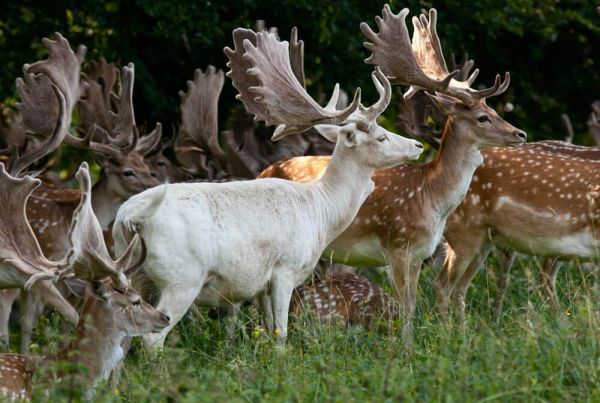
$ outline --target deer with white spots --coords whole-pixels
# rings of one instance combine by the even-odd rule
[[[439,152],[433,162],[422,165],[400,165],[394,168],[376,171],[374,176],[375,190],[367,199],[352,224],[326,248],[324,256],[337,262],[360,266],[377,266],[390,265],[393,284],[401,303],[404,320],[402,335],[406,346],[411,349],[413,337],[412,321],[416,305],[418,278],[423,260],[432,255],[442,236],[448,217],[464,198],[474,172],[484,162],[480,149],[487,147],[522,144],[526,138],[525,133],[506,122],[491,108],[486,105],[485,98],[502,93],[509,86],[508,73],[503,83],[498,75],[493,87],[477,91],[470,87],[478,71],[464,81],[457,81],[453,78],[459,71],[448,73],[436,29],[436,10],[431,9],[428,17],[413,18],[414,31],[411,45],[405,19],[409,12],[406,8],[396,15],[385,5],[382,18],[375,18],[380,31],[377,35],[365,23],[361,24],[362,31],[372,43],[364,44],[373,53],[367,62],[379,65],[392,83],[412,85],[409,94],[419,89],[426,89],[433,102],[448,115],[444,128]],[[300,157],[278,163],[266,169],[259,177],[277,177],[310,183],[319,179],[330,162],[330,157]]]
[[[168,184],[146,191],[129,199],[119,210],[113,231],[116,246],[123,250],[126,231],[138,232],[148,244],[148,256],[143,271],[159,289],[160,295],[157,307],[172,318],[171,325],[160,333],[144,336],[145,345],[153,351],[163,347],[165,337],[197,297],[202,304],[212,305],[235,303],[260,295],[267,327],[282,344],[287,336],[288,310],[293,289],[309,276],[325,247],[349,225],[364,200],[373,189],[371,177],[376,168],[389,167],[419,156],[423,145],[388,132],[376,123],[377,117],[386,109],[391,97],[391,86],[379,69],[372,76],[381,98],[368,109],[361,104],[359,89],[350,107],[336,111],[338,89],[325,109],[318,105],[301,86],[291,70],[287,42],[278,40],[273,34],[237,28],[233,33],[235,49],[226,48],[232,80],[246,108],[259,119],[278,126],[273,135],[274,140],[328,123],[328,134],[337,141],[331,164],[321,180],[313,184],[301,184],[279,179],[263,179],[216,184],[210,183]]]
[[[340,321],[348,325],[357,325],[368,327],[375,325],[380,321],[387,321],[399,318],[398,306],[391,296],[376,284],[367,278],[358,274],[337,272],[298,287],[294,292],[290,309],[291,313],[299,314],[303,311],[308,312],[320,323],[331,321]]]
[[[513,156],[520,159],[509,169],[507,159],[512,157],[501,154],[502,161],[488,165],[488,160],[476,173],[478,179],[483,176],[492,179],[489,186],[499,185],[502,178],[509,183],[514,180],[516,168],[522,166],[517,175],[529,173],[517,180],[525,180],[526,185],[516,187],[515,192],[519,194],[520,205],[523,209],[532,208],[540,197],[562,200],[563,208],[571,206],[574,210],[566,214],[574,214],[590,201],[587,197],[599,183],[592,172],[600,161],[600,148],[580,146],[561,141],[549,140],[524,144],[522,150],[531,153],[542,153],[533,159],[531,157]],[[498,267],[494,319],[499,320],[509,283],[509,276],[514,260],[516,251],[532,254],[540,247],[530,247],[526,235],[513,237],[520,229],[509,224],[507,229],[502,229],[506,224],[500,224],[501,215],[492,219],[486,215],[503,214],[502,209],[496,213],[490,206],[494,203],[498,203],[502,194],[480,190],[474,182],[469,191],[465,204],[469,204],[468,200],[479,200],[479,205],[461,206],[458,211],[467,216],[477,212],[478,220],[488,220],[489,224],[475,224],[468,219],[462,224],[463,216],[457,216],[452,225],[448,227],[448,231],[461,231],[466,227],[470,228],[489,225],[487,229],[493,232],[501,231],[503,240],[498,245]],[[466,265],[472,251],[467,248],[466,257],[459,257],[454,261],[446,263],[437,283],[440,300],[447,299],[452,287],[457,287],[453,297],[459,309],[460,318],[464,318],[464,307],[468,285],[477,271],[478,261],[484,259],[486,254],[484,250],[489,247],[489,239],[485,239],[482,249],[468,266],[462,280],[459,273],[452,275],[454,269],[463,270],[462,266]],[[575,257],[587,259],[597,256],[590,250],[583,254],[577,251],[578,247],[573,244],[571,253],[551,248],[547,241],[542,256],[550,257],[541,264],[540,279],[545,293],[554,309],[558,309],[559,303],[556,294],[556,277],[564,258]],[[600,138],[600,107],[594,102],[588,123],[588,127],[592,136]],[[535,219],[531,216],[527,222],[534,220],[535,224],[534,228],[545,231],[543,238],[552,238],[552,231],[559,229],[560,224],[551,225]],[[450,236],[451,242],[457,249],[457,254],[470,243]],[[574,173],[578,168],[570,164],[586,165],[586,161],[590,161],[588,171]],[[570,231],[562,227],[560,233],[554,233],[555,240]],[[557,154],[558,158],[545,161],[545,154]],[[447,302],[441,302],[442,314],[445,318]],[[547,212],[554,211],[554,217],[559,213],[550,205]],[[590,215],[589,225],[593,226],[593,220]],[[556,194],[556,188],[565,194]],[[564,183],[563,189],[556,183]],[[570,192],[584,192],[577,195]],[[586,186],[582,179],[589,181]],[[495,159],[490,154],[491,162]],[[507,242],[506,237],[512,241]]]
[[[0,354],[0,397],[17,400],[29,398],[33,384],[48,386],[68,377],[76,387],[81,388],[84,396],[90,399],[98,382],[107,379],[113,368],[122,357],[121,341],[127,336],[135,336],[152,331],[158,331],[169,324],[169,318],[151,306],[142,301],[137,292],[130,287],[127,277],[140,268],[145,256],[145,249],[143,245],[140,257],[133,262],[133,255],[140,239],[135,235],[119,259],[113,260],[105,244],[100,224],[92,209],[91,197],[91,183],[87,163],[83,163],[76,176],[80,183],[81,195],[80,203],[74,213],[69,234],[70,243],[68,253],[63,261],[56,262],[48,260],[41,251],[24,215],[24,206],[32,191],[40,185],[40,181],[29,176],[19,179],[10,176],[0,163],[0,186],[3,192],[11,192],[15,201],[10,205],[3,205],[2,212],[11,210],[14,225],[9,227],[0,243],[3,253],[12,252],[13,257],[5,262],[17,268],[30,266],[33,261],[48,272],[46,276],[56,276],[60,279],[67,278],[85,290],[84,306],[78,321],[74,340],[56,355],[44,358],[10,354]],[[60,361],[67,362],[83,367],[85,371],[53,368],[53,364]],[[5,239],[20,239],[18,244],[9,242]],[[3,267],[0,273],[5,274],[8,270]],[[29,227],[29,232],[20,230]]]

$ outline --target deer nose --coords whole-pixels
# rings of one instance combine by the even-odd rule
[[[523,131],[517,130],[514,135],[523,141],[527,141],[527,134]]]
[[[164,314],[162,314],[163,318],[164,319],[168,322],[170,322],[170,317],[168,315]]]
[[[423,149],[423,147],[424,147],[422,143],[418,142],[415,142],[415,147],[419,149]]]

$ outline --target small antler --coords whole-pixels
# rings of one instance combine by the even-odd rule
[[[85,47],[79,46],[77,53],[73,52],[67,40],[57,32],[55,41],[45,38],[43,42],[49,52],[48,59],[24,66],[24,80],[19,78],[16,83],[21,100],[17,107],[22,117],[28,139],[21,148],[14,150],[9,170],[13,175],[17,175],[31,164],[57,148],[67,135],[71,122],[72,111],[82,91],[79,79],[80,75],[80,68],[85,52]]]
[[[239,28],[233,31],[234,50],[227,47],[224,51],[228,57],[230,70],[227,74],[232,80],[234,86],[239,92],[238,98],[243,102],[247,110],[257,119],[265,121],[269,125],[278,125],[271,139],[278,140],[284,136],[304,131],[317,124],[344,124],[360,105],[360,90],[358,88],[351,106],[341,111],[337,111],[329,105],[337,103],[338,85],[331,102],[325,109],[311,98],[293,73],[289,57],[289,49],[287,41],[279,41],[274,34],[263,32],[256,33],[247,29]]]
[[[175,146],[175,152],[178,160],[190,171],[196,173],[207,170],[201,163],[207,156],[221,161],[227,157],[219,144],[218,135],[218,101],[224,82],[224,75],[222,70],[216,70],[214,66],[209,66],[205,73],[198,69],[194,72],[194,80],[187,82],[188,91],[179,93],[182,100],[181,107],[181,125]]]
[[[469,87],[479,72],[477,68],[466,81],[459,81],[455,79],[460,71],[448,72],[437,33],[436,29],[437,19],[437,13],[435,9],[429,9],[429,19],[424,15],[412,19],[414,30],[411,44],[405,20],[410,11],[406,8],[396,15],[392,13],[390,7],[386,4],[383,10],[383,18],[377,16],[376,20],[379,30],[377,34],[365,23],[361,23],[361,30],[371,42],[365,42],[364,46],[373,53],[365,62],[378,65],[394,84],[402,84],[411,85],[411,89],[404,96],[408,98],[420,89],[442,93],[459,99],[468,105],[473,105],[485,98],[500,94],[508,88],[510,81],[510,76],[507,72],[503,82],[498,74],[494,86],[483,90],[475,90]]]

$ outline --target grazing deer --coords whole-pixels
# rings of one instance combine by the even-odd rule
[[[531,144],[518,150],[508,149],[491,149],[485,152],[485,163],[476,172],[466,198],[449,220],[445,235],[448,244],[446,261],[436,281],[438,307],[443,318],[447,315],[448,303],[452,300],[461,321],[464,320],[467,288],[493,245],[502,249],[495,310],[494,315],[499,318],[505,293],[508,283],[508,274],[513,258],[512,251],[554,258],[565,258],[574,257],[589,259],[597,257],[599,243],[597,234],[600,179],[597,173],[599,167],[598,150],[554,141],[545,141]],[[555,282],[559,266],[548,260],[542,267],[541,278],[544,290],[553,306],[558,307]]]
[[[311,313],[320,322],[339,320],[348,325],[359,325],[368,327],[380,320],[392,320],[398,317],[397,303],[382,289],[366,277],[351,273],[344,273],[338,272],[296,288],[293,295],[290,312],[298,314],[303,310]]]
[[[139,268],[144,258],[144,247],[141,257],[132,263],[132,255],[139,239],[136,235],[119,259],[113,261],[104,242],[101,227],[92,209],[91,198],[91,182],[86,162],[80,168],[76,176],[80,183],[81,191],[80,203],[74,214],[70,231],[71,246],[68,261],[63,264],[59,271],[59,278],[73,276],[86,284],[84,305],[78,322],[74,340],[65,348],[54,356],[42,358],[10,354],[0,354],[0,396],[14,400],[30,398],[32,385],[42,383],[47,387],[61,379],[74,377],[77,387],[81,387],[86,398],[91,398],[95,387],[99,381],[107,379],[113,368],[122,357],[121,342],[125,336],[135,336],[152,331],[159,331],[169,324],[169,318],[143,301],[135,290],[131,288],[125,276]],[[25,233],[14,233],[24,241],[17,246],[19,255],[10,263],[16,265],[29,265],[31,260],[40,262],[52,269],[56,262],[47,261],[39,248],[31,248],[37,241],[31,230]],[[39,180],[28,177],[18,180],[9,176],[0,163],[0,183],[15,195],[29,195],[34,187],[39,185]],[[83,367],[85,371],[72,373],[65,369],[53,368],[52,364],[59,361],[72,363]],[[26,198],[19,197],[20,204],[11,205],[14,216],[22,218],[17,228],[27,225],[27,221],[18,212],[24,210]]]
[[[90,73],[84,76],[84,97],[79,104],[79,114],[82,128],[87,134],[83,140],[68,134],[64,137],[66,142],[76,147],[90,150],[103,168],[104,175],[93,187],[94,196],[93,203],[94,209],[104,229],[113,221],[119,206],[126,198],[145,189],[158,185],[159,181],[151,174],[150,169],[144,160],[144,156],[154,149],[161,136],[161,126],[157,125],[155,131],[148,135],[140,138],[136,127],[132,100],[134,76],[133,64],[123,68],[121,91],[117,93],[113,91],[118,82],[118,68],[102,60],[91,65]],[[27,205],[27,216],[45,255],[55,258],[63,256],[69,245],[68,231],[73,213],[78,204],[80,193],[75,190],[44,187],[36,191]],[[21,352],[28,352],[31,336],[44,305],[39,295],[27,293],[22,295],[22,329]],[[63,57],[71,60],[76,57],[65,42],[59,42]],[[8,311],[14,300],[10,294],[0,296],[0,305],[4,306],[3,310]],[[116,114],[113,110],[112,104],[116,104]],[[77,87],[78,81],[73,80],[73,85]],[[9,317],[3,317],[5,322]]]
[[[428,95],[436,105],[448,114],[438,154],[433,162],[422,165],[400,165],[394,168],[376,171],[374,176],[375,190],[367,200],[350,226],[326,248],[324,256],[337,262],[360,266],[391,266],[393,285],[400,298],[405,321],[401,332],[407,348],[412,345],[412,319],[415,311],[418,279],[423,259],[432,255],[442,236],[448,216],[464,198],[475,169],[482,164],[483,158],[480,150],[485,147],[522,144],[526,138],[525,133],[506,122],[485,103],[486,98],[502,93],[509,86],[508,73],[503,83],[498,75],[494,87],[482,90],[470,89],[477,71],[464,82],[453,80],[458,71],[448,73],[436,30],[436,10],[431,8],[428,22],[427,17],[413,18],[414,32],[411,46],[405,19],[409,11],[405,9],[395,16],[386,4],[383,11],[383,19],[376,18],[380,33],[376,35],[365,23],[361,24],[362,31],[372,43],[364,44],[374,54],[366,61],[378,65],[394,84],[412,84],[410,94],[417,88],[426,89],[439,95]],[[303,182],[312,182],[319,179],[330,162],[330,157],[299,157],[278,163],[266,169],[259,177],[278,177]]]
[[[287,42],[281,42],[272,34],[239,28],[233,32],[235,49],[225,48],[231,70],[228,74],[239,92],[239,98],[256,118],[278,126],[273,135],[274,140],[324,124],[329,137],[338,139],[331,164],[320,181],[313,184],[302,184],[276,179],[242,181],[218,184],[208,183],[170,184],[146,191],[129,199],[119,210],[113,231],[116,248],[123,250],[126,231],[138,232],[148,244],[148,257],[143,270],[159,289],[160,297],[157,308],[172,317],[171,325],[160,333],[144,336],[145,345],[153,350],[163,347],[165,337],[197,297],[204,304],[219,305],[239,302],[260,294],[267,327],[281,343],[286,340],[289,303],[293,290],[310,274],[323,250],[353,219],[360,206],[373,188],[371,177],[376,168],[392,166],[418,156],[423,149],[420,143],[397,136],[377,125],[376,120],[389,104],[391,88],[385,76],[377,69],[372,78],[381,98],[369,108],[361,106],[359,89],[350,107],[340,111],[333,110],[338,94],[337,88],[327,108],[321,107],[309,96],[291,71]]]

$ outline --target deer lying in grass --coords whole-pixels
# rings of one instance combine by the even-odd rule
[[[485,103],[486,98],[502,93],[509,86],[508,75],[503,83],[498,75],[494,87],[479,91],[469,88],[478,72],[462,83],[453,79],[458,71],[448,73],[436,31],[436,10],[431,9],[429,22],[425,16],[413,19],[414,31],[411,47],[405,20],[409,10],[403,9],[399,15],[394,15],[386,4],[383,11],[383,19],[376,18],[381,33],[375,34],[364,22],[360,27],[371,42],[364,45],[374,53],[367,61],[378,65],[394,84],[412,84],[411,93],[417,87],[439,94],[429,96],[448,116],[444,129],[439,152],[435,160],[425,165],[402,165],[389,169],[376,171],[374,176],[375,190],[362,207],[353,223],[327,247],[324,256],[337,262],[360,266],[391,266],[394,287],[400,297],[404,319],[402,334],[407,348],[412,345],[412,321],[416,304],[418,278],[423,260],[431,255],[440,241],[449,215],[464,198],[475,169],[482,164],[483,158],[480,150],[485,147],[508,145],[520,145],[526,138],[525,133],[506,122]],[[330,163],[330,157],[299,157],[278,163],[266,169],[259,177],[278,177],[303,182],[313,182],[319,179]]]
[[[399,316],[397,306],[390,295],[366,277],[351,273],[344,273],[338,272],[298,287],[294,292],[290,308],[290,312],[297,314],[307,310],[320,323],[333,320],[339,320],[348,325],[359,325],[367,327],[374,325],[379,321],[393,320]]]
[[[557,258],[577,257],[584,259],[597,258],[599,242],[597,233],[600,201],[600,177],[597,172],[600,167],[596,149],[570,145],[558,142],[547,141],[532,144],[519,150],[505,149],[490,149],[485,154],[485,163],[477,171],[466,198],[449,220],[445,235],[448,244],[446,261],[436,281],[439,314],[445,318],[451,298],[460,320],[464,320],[467,288],[493,245],[497,246],[505,252],[499,255],[505,258],[501,265],[495,311],[496,319],[500,314],[512,258],[508,251],[515,251],[533,255]],[[553,306],[558,307],[555,281],[559,266],[545,263],[542,268],[541,278],[544,290]]]
[[[369,108],[360,105],[359,90],[350,107],[336,112],[331,106],[337,102],[337,88],[327,108],[320,107],[300,85],[291,70],[287,42],[281,42],[272,34],[237,28],[233,33],[235,49],[225,48],[231,70],[229,74],[246,108],[259,119],[278,126],[273,136],[274,140],[303,131],[318,124],[338,125],[336,130],[329,129],[330,137],[338,137],[331,165],[319,182],[307,185],[276,179],[243,181],[219,184],[197,183],[164,185],[132,197],[119,210],[113,231],[118,251],[124,247],[127,231],[140,233],[148,245],[148,257],[143,270],[159,289],[160,298],[157,308],[172,317],[171,325],[160,333],[144,336],[145,345],[152,350],[163,347],[165,337],[198,296],[201,303],[216,305],[239,302],[260,294],[267,327],[282,343],[286,338],[289,303],[294,288],[302,283],[311,272],[324,248],[351,222],[363,201],[373,189],[371,177],[376,168],[392,166],[418,156],[423,149],[420,143],[397,136],[377,125],[376,120],[388,105],[391,95],[389,81],[377,70],[372,77],[380,95],[379,101]]]
[[[66,378],[74,380],[77,388],[81,388],[85,397],[90,399],[98,382],[107,379],[114,366],[122,357],[121,342],[125,336],[135,336],[152,331],[159,331],[169,324],[168,317],[141,300],[140,296],[130,286],[125,276],[139,268],[144,258],[144,249],[139,260],[132,263],[132,255],[140,237],[135,237],[118,260],[113,261],[104,242],[101,227],[92,209],[91,198],[91,181],[86,163],[83,163],[76,176],[81,186],[81,201],[73,216],[73,223],[69,232],[71,245],[68,262],[64,264],[59,273],[61,277],[75,276],[86,283],[84,305],[78,322],[74,340],[56,355],[44,358],[10,354],[0,354],[0,396],[11,399],[26,399],[30,397],[32,386],[41,384],[47,387]],[[13,210],[16,229],[27,225],[24,214],[19,214],[19,210],[24,211],[25,201],[40,181],[29,177],[18,180],[8,175],[0,163],[0,182],[17,197],[13,205],[19,208]],[[25,242],[18,246],[19,257],[10,264],[26,264],[31,259],[44,262],[45,258],[39,249],[24,249],[31,244],[37,243],[33,232],[13,234],[21,237]],[[83,367],[83,371],[55,368],[54,364],[61,361],[75,364],[66,368]],[[46,261],[52,267],[54,262]]]

